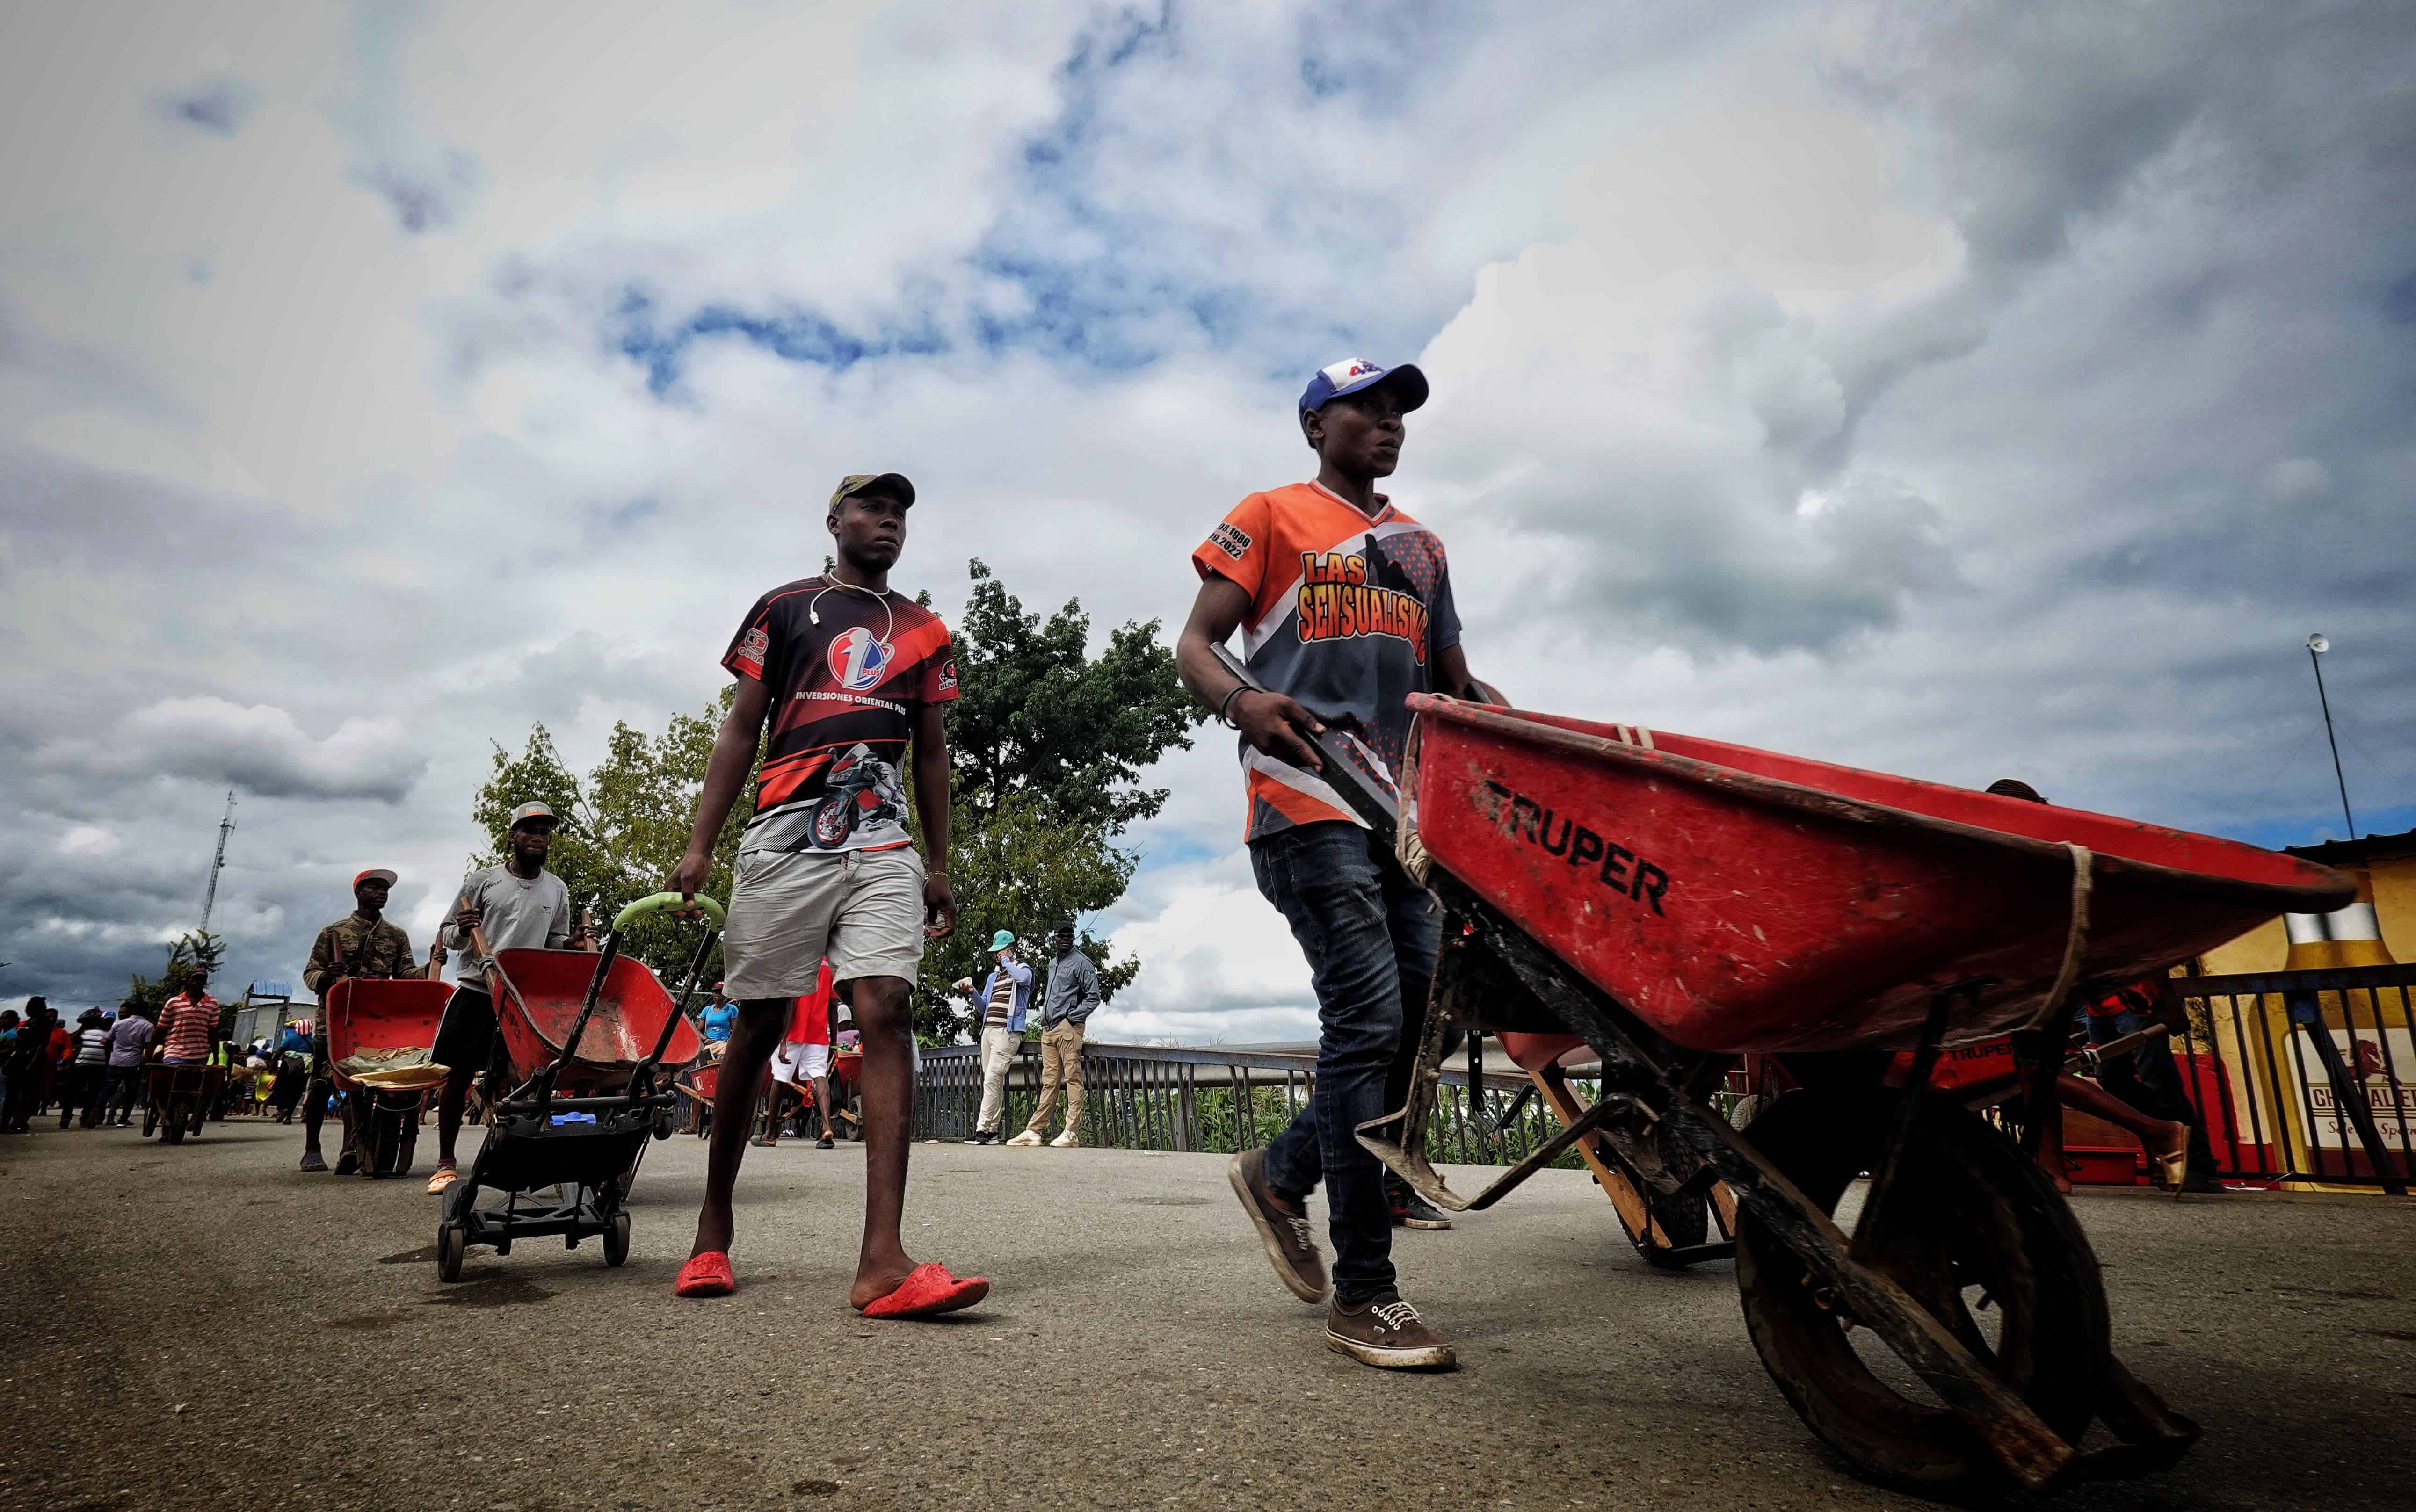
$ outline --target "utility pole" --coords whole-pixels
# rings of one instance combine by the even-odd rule
[[[209,876],[200,928],[202,933],[207,931],[214,906],[219,876],[225,863],[227,841],[234,826],[235,792],[231,788],[227,796],[227,807],[220,825],[216,853]]]
[[[2320,655],[2330,650],[2329,639],[2319,632],[2309,635],[2306,643],[2315,674],[2340,797],[2343,807],[2348,839],[2355,840],[2356,834],[2346,790],[2346,786],[2320,670]]]

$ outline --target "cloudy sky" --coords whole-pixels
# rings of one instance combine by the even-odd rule
[[[1781,6],[1285,4],[255,6],[194,3],[150,11],[47,4],[0,10],[0,1001],[107,998],[197,915],[224,793],[241,800],[217,914],[236,979],[290,976],[363,865],[399,868],[398,914],[422,942],[476,840],[468,806],[490,748],[544,718],[583,765],[617,718],[651,726],[715,693],[717,652],[756,592],[820,566],[822,500],[841,472],[899,468],[923,491],[900,581],[957,609],[976,554],[1035,607],[1079,596],[1099,624],[1183,614],[1194,587],[1186,552],[1239,496],[1306,474],[1290,404],[1313,368],[1348,355],[1422,362],[1433,382],[1393,493],[1450,544],[1472,665],[1526,705],[1677,729],[1967,785],[2020,774],[2061,801],[2280,845],[2342,832],[2303,637],[2318,628],[2361,832],[2416,824],[2416,10],[2403,5]],[[1306,970],[1248,877],[1231,748],[1213,738],[1160,770],[1175,793],[1108,929],[1146,965],[1101,1025],[1115,1036],[1251,1041],[1307,1034]]]

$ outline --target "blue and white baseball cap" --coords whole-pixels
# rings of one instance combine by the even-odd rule
[[[1358,356],[1327,365],[1314,375],[1301,396],[1297,408],[1304,414],[1317,411],[1331,400],[1390,383],[1395,387],[1404,413],[1417,409],[1427,401],[1429,391],[1428,383],[1417,366],[1406,364],[1388,369]]]

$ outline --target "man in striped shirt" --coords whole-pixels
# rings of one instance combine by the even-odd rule
[[[158,1043],[161,1044],[161,1061],[168,1065],[198,1065],[206,1063],[217,1036],[220,1005],[206,992],[206,975],[197,970],[190,974],[186,990],[165,1003],[157,1026]]]

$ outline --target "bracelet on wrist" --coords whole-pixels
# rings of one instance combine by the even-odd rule
[[[1238,684],[1235,688],[1228,693],[1220,703],[1216,716],[1219,721],[1237,729],[1238,725],[1231,718],[1229,712],[1231,703],[1243,693],[1253,690],[1247,684]]]

